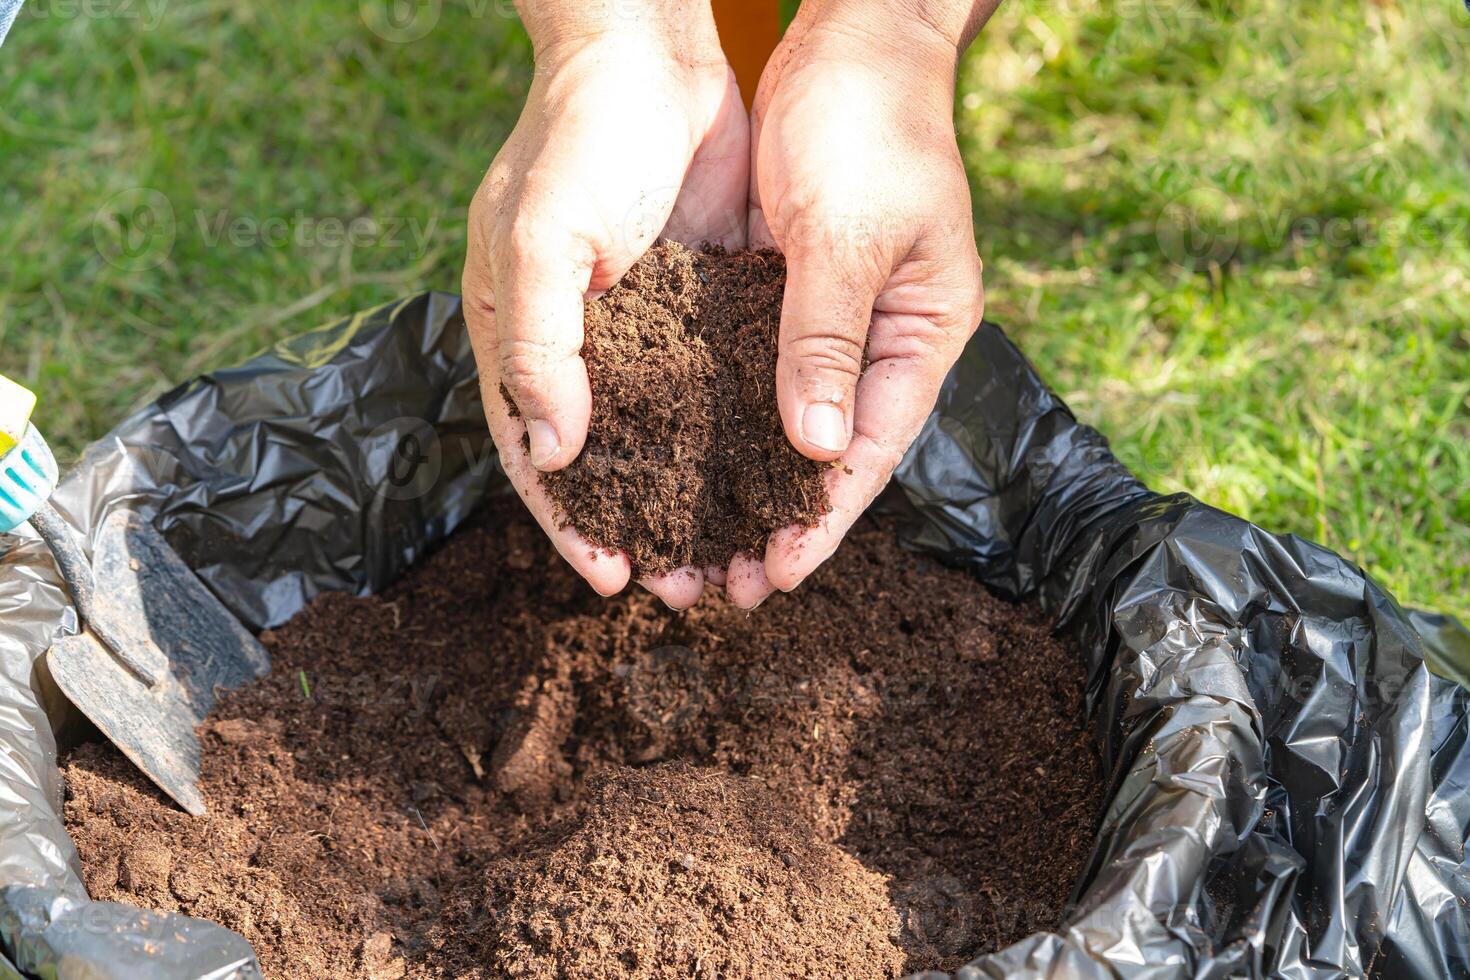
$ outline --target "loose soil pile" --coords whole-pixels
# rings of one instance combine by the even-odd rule
[[[499,911],[492,931],[497,969],[510,976],[809,977],[896,976],[905,959],[895,940],[901,923],[888,898],[885,877],[816,835],[806,819],[757,780],[676,761],[642,769],[619,767],[602,770],[588,780],[585,804],[573,818],[539,833],[521,853],[501,859],[489,869],[485,906]]]
[[[571,465],[541,479],[564,520],[597,546],[628,552],[636,576],[669,571],[685,565],[725,567],[737,553],[762,552],[770,532],[792,524],[811,525],[830,509],[823,477],[825,466],[797,454],[784,434],[774,389],[778,330],[785,273],[784,259],[774,251],[727,253],[715,247],[696,252],[674,242],[659,242],[616,286],[586,306],[583,354],[589,371],[593,411],[586,447]]]
[[[211,918],[245,934],[271,977],[892,977],[923,969],[946,969],[1058,922],[1088,853],[1102,797],[1099,764],[1083,720],[1083,668],[1036,610],[1000,602],[964,576],[899,550],[890,527],[866,519],[807,584],[748,615],[711,596],[681,616],[644,593],[600,600],[561,562],[515,503],[498,502],[415,572],[377,598],[326,595],[266,640],[275,670],[259,683],[225,697],[202,729],[207,816],[196,820],[173,808],[108,745],[85,745],[68,759],[66,816],[93,896]]]

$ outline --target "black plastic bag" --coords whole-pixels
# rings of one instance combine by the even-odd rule
[[[1277,537],[1183,495],[1157,496],[1128,474],[1096,432],[1078,423],[995,326],[983,326],[954,370],[926,427],[894,478],[908,544],[961,566],[1004,595],[1041,601],[1085,650],[1091,669],[1089,696],[1112,784],[1095,851],[1066,922],[964,968],[961,976],[1198,977],[1470,976],[1470,873],[1462,846],[1470,819],[1466,691],[1425,669],[1425,645],[1446,664],[1470,639],[1453,621],[1403,612],[1352,564],[1295,537]],[[240,368],[212,373],[170,392],[92,447],[58,492],[60,508],[85,532],[123,502],[152,516],[184,558],[247,626],[276,626],[325,589],[369,593],[393,580],[503,484],[481,415],[475,371],[455,297],[427,293],[289,340]],[[127,976],[94,931],[82,945],[24,912],[58,896],[85,910],[74,851],[59,822],[54,730],[64,730],[65,708],[31,668],[57,630],[76,628],[43,551],[25,541],[0,560],[0,740],[16,764],[0,772],[0,883],[33,887],[0,890],[0,941],[21,970],[55,976]],[[231,941],[219,937],[212,962],[157,959],[158,978],[248,976]]]

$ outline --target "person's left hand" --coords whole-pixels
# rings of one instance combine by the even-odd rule
[[[854,522],[885,485],[932,408],[941,383],[982,317],[983,288],[972,223],[969,187],[955,139],[952,114],[955,73],[965,27],[958,25],[953,36],[915,16],[895,23],[889,4],[838,5],[808,0],[766,69],[754,105],[750,233],[752,247],[775,244],[789,265],[780,326],[777,392],[786,435],[810,459],[843,461],[826,475],[833,510],[814,528],[785,528],[772,535],[763,558],[737,557],[728,571],[727,594],[736,605],[751,608],[776,589],[791,590],[831,555]],[[855,9],[874,15],[849,19]]]

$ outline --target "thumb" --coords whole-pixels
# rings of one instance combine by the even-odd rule
[[[583,449],[590,419],[591,399],[587,369],[581,355],[584,333],[584,296],[590,281],[594,258],[588,246],[579,247],[569,237],[550,232],[527,237],[513,234],[496,277],[496,362],[501,380],[526,425],[531,463],[540,471],[553,471],[568,465]]]
[[[842,455],[852,438],[855,389],[862,371],[866,339],[875,300],[884,281],[870,260],[822,247],[788,252],[788,275],[783,298],[776,382],[779,407],[786,434],[797,451],[815,460],[830,461]]]

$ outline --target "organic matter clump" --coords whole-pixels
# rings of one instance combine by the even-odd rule
[[[595,545],[628,553],[636,576],[666,572],[685,565],[724,567],[738,553],[762,553],[769,533],[789,525],[812,525],[830,509],[824,478],[827,466],[799,455],[786,438],[779,415],[774,384],[785,262],[776,251],[693,250],[668,241],[656,244],[615,287],[586,306],[583,350],[592,390],[592,417],[586,446],[572,465],[540,477],[563,520]]]

